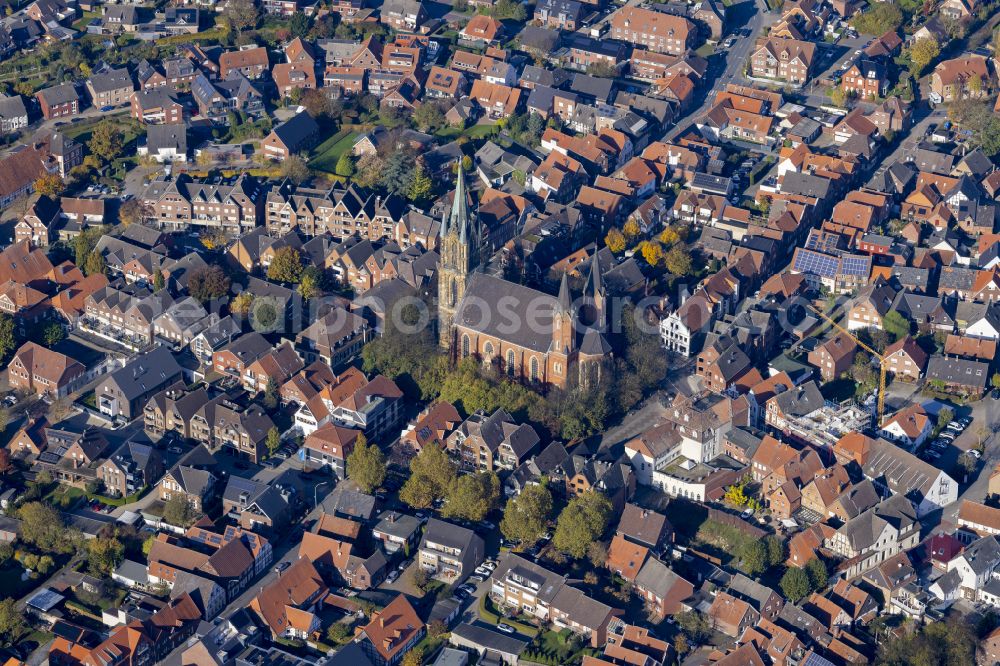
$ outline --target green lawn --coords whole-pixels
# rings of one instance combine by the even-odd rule
[[[707,58],[715,53],[715,46],[706,42],[695,51],[697,55],[703,58]]]
[[[483,139],[492,136],[499,131],[495,124],[477,124],[463,130],[455,127],[449,126],[436,131],[435,136],[448,140],[454,140],[461,136],[464,136],[471,139]]]
[[[2,589],[5,597],[20,598],[39,584],[40,579],[32,579],[22,580],[21,576],[24,570],[22,566],[17,562],[12,559],[0,568],[0,589]]]
[[[83,12],[82,17],[72,24],[73,29],[82,32],[86,32],[87,25],[95,18],[98,18],[102,15],[98,12]]]
[[[341,130],[322,143],[315,151],[315,156],[309,163],[310,168],[332,174],[336,174],[336,165],[342,155],[351,149],[358,135],[358,132]]]

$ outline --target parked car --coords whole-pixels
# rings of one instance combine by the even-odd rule
[[[474,593],[476,588],[472,585],[468,583],[465,583],[458,588],[459,590],[463,590],[470,594]]]
[[[285,561],[281,562],[274,567],[274,571],[279,574],[285,570],[290,566],[290,562]]]
[[[393,569],[388,575],[386,579],[388,583],[393,583],[398,579],[400,575],[399,571]]]
[[[966,453],[976,459],[980,459],[982,454],[978,450],[974,449],[969,449]]]
[[[470,596],[468,592],[462,589],[456,589],[453,594],[453,598],[460,600],[464,600]]]
[[[515,634],[516,630],[511,626],[504,623],[500,623],[497,625],[497,629],[502,632],[508,634]]]
[[[475,574],[477,575],[470,576],[469,579],[470,582],[480,583],[484,582],[485,578],[486,578],[484,575],[480,574]]]

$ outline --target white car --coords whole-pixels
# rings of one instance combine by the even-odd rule
[[[511,626],[504,623],[500,623],[497,625],[497,629],[502,632],[508,634],[515,634],[516,630]]]
[[[977,460],[981,458],[981,452],[975,449],[971,449],[966,452],[966,453],[971,456]]]

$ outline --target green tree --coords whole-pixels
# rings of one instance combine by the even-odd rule
[[[909,47],[907,51],[911,64],[911,72],[914,77],[919,77],[922,73],[940,54],[940,46],[936,40],[930,39],[919,39]]]
[[[607,527],[612,511],[612,505],[606,496],[595,490],[590,490],[571,499],[559,516],[552,544],[559,550],[576,559],[584,557],[590,543],[600,538]]]
[[[840,107],[845,107],[847,100],[847,94],[841,87],[833,87],[828,90],[828,95],[833,105]]]
[[[460,475],[453,480],[449,489],[448,496],[442,512],[445,517],[452,518],[458,518],[476,522],[484,520],[488,513],[498,506],[501,493],[501,487],[499,478],[494,472],[488,471],[483,473]]]
[[[946,407],[942,407],[939,411],[937,416],[936,425],[939,430],[943,429],[953,420],[955,415],[953,409]]]
[[[110,120],[103,120],[93,129],[88,146],[92,154],[101,159],[104,163],[108,163],[118,158],[124,150],[123,133],[116,123]]]
[[[826,587],[829,575],[826,564],[823,560],[817,557],[814,557],[806,563],[805,569],[809,579],[812,589],[820,590]]]
[[[543,485],[532,484],[526,487],[522,492],[507,503],[499,528],[506,539],[519,543],[523,547],[529,547],[538,541],[547,530],[548,522],[552,513],[553,503],[551,492]]]
[[[946,664],[950,666],[974,666],[976,662],[976,651],[979,643],[968,621],[960,615],[953,615],[943,622],[932,622],[911,632],[889,633],[884,636],[879,646],[879,652],[875,663],[880,666],[897,666]]]
[[[677,624],[685,636],[694,644],[701,644],[707,641],[711,637],[712,629],[709,620],[702,614],[696,611],[686,611],[675,615]]]
[[[184,495],[179,494],[173,496],[165,503],[163,517],[170,524],[180,527],[188,527],[193,523],[197,516],[196,512],[188,500]]]
[[[0,644],[6,647],[15,644],[27,630],[27,625],[24,618],[24,613],[17,608],[15,599],[11,598],[0,600]]]
[[[123,226],[127,227],[133,224],[142,223],[146,216],[146,210],[140,199],[134,198],[121,204],[119,211],[119,221]]]
[[[780,586],[785,596],[795,604],[810,593],[810,581],[807,573],[800,568],[796,567],[791,567],[787,569],[780,582]]]
[[[883,316],[882,324],[884,331],[892,336],[894,342],[899,340],[910,334],[911,328],[911,321],[895,310],[891,310]]]
[[[422,163],[418,162],[415,168],[412,181],[407,194],[408,199],[419,205],[425,204],[430,198],[433,192],[433,182]]]
[[[92,575],[107,577],[114,571],[124,558],[125,547],[121,541],[113,536],[100,536],[87,542],[88,565]]]
[[[411,474],[400,491],[399,499],[414,508],[426,508],[431,506],[435,500],[445,498],[456,475],[456,467],[442,448],[432,443],[423,447],[419,453],[411,460],[410,467]]]
[[[278,407],[280,400],[280,389],[276,380],[272,377],[268,377],[268,380],[265,386],[263,399],[264,405],[267,409],[273,411]]]
[[[245,315],[249,314],[251,306],[253,302],[253,295],[248,291],[243,291],[233,298],[230,304],[230,311],[235,314]]]
[[[683,277],[691,274],[693,265],[691,255],[685,249],[678,245],[673,247],[666,255],[664,259],[664,263],[666,267],[672,274]]]
[[[302,12],[295,12],[292,16],[289,22],[289,30],[292,36],[301,38],[306,36],[309,32],[310,24],[309,18]]]
[[[747,541],[737,550],[738,560],[737,566],[745,573],[749,576],[754,577],[758,576],[766,571],[768,563],[768,554],[766,545],[762,541],[755,540],[751,541]]]
[[[424,652],[424,648],[419,645],[407,651],[401,662],[401,666],[420,666],[423,664]]]
[[[65,332],[62,326],[57,323],[51,323],[44,328],[43,335],[44,342],[47,347],[52,347],[56,345],[65,338]]]
[[[191,296],[203,303],[225,296],[229,291],[231,284],[230,279],[222,268],[216,265],[210,265],[205,267],[194,269],[188,279],[188,290]]]
[[[281,446],[281,436],[279,430],[275,427],[272,426],[269,430],[266,436],[266,444],[269,455],[273,456]]]
[[[0,313],[0,359],[4,359],[15,349],[16,343],[15,329],[13,319],[11,316],[5,313]]]
[[[163,272],[158,268],[154,271],[153,282],[153,286],[154,292],[158,292],[162,290],[165,286],[165,278]]]
[[[355,158],[351,155],[349,151],[345,151],[338,159],[335,168],[335,173],[340,176],[347,178],[353,177],[356,173]]]
[[[298,250],[289,246],[285,246],[276,251],[272,261],[268,268],[267,275],[268,278],[275,281],[289,283],[296,283],[300,280],[303,270],[303,266],[300,254]]]
[[[446,124],[445,115],[439,104],[428,101],[416,108],[413,114],[413,120],[416,124],[418,129],[423,132],[433,132],[442,127]]]
[[[773,567],[782,563],[786,558],[784,544],[780,538],[774,535],[769,535],[764,538],[764,542],[767,553],[767,563],[769,567]]]
[[[67,544],[65,537],[66,531],[60,514],[52,506],[35,501],[22,505],[18,512],[18,518],[22,521],[21,528],[21,539],[26,543],[33,545],[42,552],[64,552]]]
[[[992,374],[991,381],[991,386],[995,389],[1000,389],[1000,372]]]
[[[850,21],[851,25],[861,34],[874,35],[882,35],[889,31],[898,30],[903,21],[902,11],[895,4],[877,3],[866,12],[856,14]]]
[[[301,297],[305,300],[309,300],[322,295],[322,291],[319,286],[315,274],[310,272],[308,274],[304,271],[297,289]]]
[[[5,541],[0,543],[0,567],[6,565],[14,555],[14,549],[11,543]]]
[[[405,196],[409,194],[416,172],[416,161],[414,156],[404,151],[395,151],[385,159],[383,169],[379,177],[379,183],[385,190]]]
[[[352,639],[353,633],[348,625],[343,622],[335,621],[328,628],[326,634],[327,640],[331,643],[336,646],[346,643]]]
[[[107,264],[103,254],[96,251],[87,256],[81,267],[84,274],[88,276],[102,274],[106,274],[107,270]]]
[[[353,451],[348,455],[346,462],[346,469],[348,478],[353,481],[366,493],[370,494],[382,485],[386,477],[386,463],[384,454],[380,448],[376,445],[368,443],[364,435],[359,435],[354,445]]]

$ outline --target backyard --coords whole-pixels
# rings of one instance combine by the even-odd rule
[[[315,151],[315,155],[309,163],[310,168],[332,174],[336,174],[336,166],[341,156],[352,148],[359,133],[351,130],[342,129],[318,146]]]

